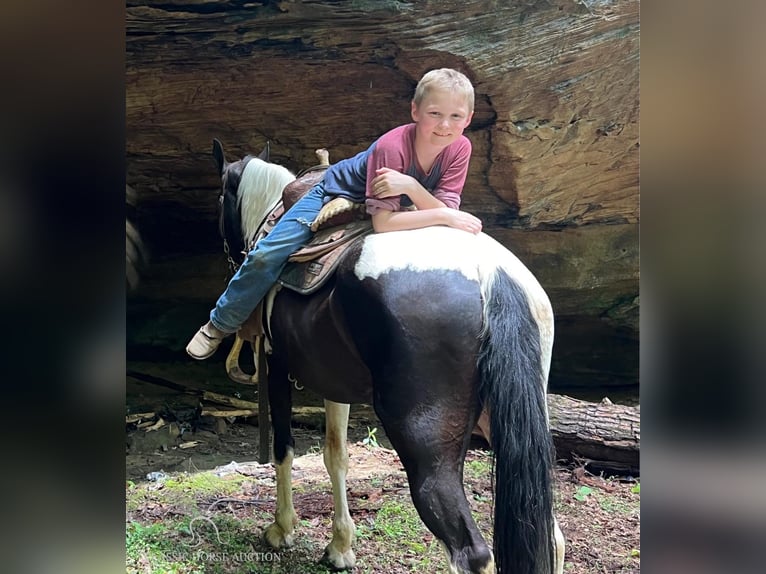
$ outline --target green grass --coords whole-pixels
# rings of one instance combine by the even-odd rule
[[[331,536],[331,516],[315,507],[311,513],[301,503],[302,494],[323,493],[330,498],[330,484],[312,480],[295,483],[296,507],[300,521],[295,534],[295,547],[274,551],[262,540],[262,531],[273,519],[275,487],[262,484],[262,479],[233,474],[220,477],[209,471],[193,474],[173,473],[163,482],[126,481],[126,573],[131,574],[239,574],[325,574],[329,570],[318,562]],[[406,490],[399,488],[399,480],[389,482],[381,477],[373,477],[364,486],[385,490],[385,497],[358,501],[354,515],[357,538],[354,548],[357,558],[354,574],[378,574],[382,572],[408,572],[422,574],[448,571],[447,559],[441,546],[421,521]],[[620,497],[583,485],[570,487],[567,497],[569,511],[580,512],[590,509],[611,514],[620,520],[639,513],[640,487],[637,483],[628,491],[623,484]],[[465,462],[466,490],[475,520],[490,544],[492,527],[491,494],[485,491],[491,471],[491,458],[481,457]],[[611,554],[622,558],[628,572],[640,562],[639,545],[635,543]],[[220,498],[237,499],[233,504],[212,504]],[[308,496],[307,504],[315,504],[314,497]],[[572,571],[572,558],[564,571]]]
[[[249,514],[253,517],[237,518],[219,509],[209,508],[214,500],[240,494],[252,479],[236,474],[218,477],[212,471],[192,474],[173,474],[163,481],[155,483],[136,483],[129,480],[126,484],[126,508],[129,516],[126,525],[126,570],[127,574],[150,573],[186,574],[201,573],[224,573],[242,571],[243,563],[260,562],[274,561],[276,554],[263,547],[253,547],[253,540],[258,538],[261,528],[267,522],[260,519],[269,517],[256,509]]]
[[[628,500],[618,499],[600,490],[585,486],[580,486],[573,495],[573,498],[583,504],[589,498],[594,499],[603,510],[608,513],[629,514],[637,511],[639,507],[640,491],[640,487],[638,484],[631,489],[632,496],[632,500]]]
[[[471,479],[477,479],[487,477],[491,477],[492,467],[491,459],[485,459],[473,460],[465,463],[464,468],[464,477],[466,480]]]
[[[173,475],[160,483],[151,483],[137,484],[132,481],[126,482],[126,510],[134,512],[141,508],[148,502],[167,505],[194,506],[198,500],[220,498],[230,496],[242,491],[244,483],[251,479],[237,474],[233,474],[220,477],[211,472]]]
[[[366,538],[379,544],[390,553],[395,548],[400,555],[391,554],[391,560],[406,564],[411,572],[418,572],[431,573],[435,571],[442,571],[446,565],[444,553],[437,541],[424,525],[414,507],[409,499],[396,499],[385,502],[379,509],[371,527],[358,525],[357,534],[360,539]]]

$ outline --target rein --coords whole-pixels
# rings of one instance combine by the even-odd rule
[[[242,253],[246,256],[256,243],[270,232],[276,222],[285,211],[281,209],[283,200],[281,195],[266,211],[264,216],[257,228],[252,241],[249,245],[245,245]],[[234,260],[232,256],[230,247],[228,243],[225,225],[225,190],[219,196],[219,232],[223,240],[223,250],[226,256],[229,271],[229,275],[227,281],[238,271],[241,265]],[[319,164],[305,169],[299,172],[295,177],[294,181],[309,173],[327,169],[329,165],[323,164]]]
[[[231,256],[230,249],[227,239],[225,227],[225,204],[224,206],[225,191],[219,195],[219,233],[223,240],[223,250],[226,256],[229,272],[229,274],[224,281],[228,281],[238,270],[240,266]]]
[[[280,196],[266,211],[264,216],[259,224],[252,240],[249,245],[245,245],[242,252],[245,256],[252,250],[256,243],[270,232],[274,224],[284,212],[284,210],[275,216],[282,204],[282,199]],[[235,274],[241,266],[232,258],[224,230],[223,215],[219,218],[220,224],[220,231],[223,238],[223,250],[226,256],[229,267],[229,278]],[[224,209],[223,194],[219,199],[219,207],[222,214]],[[269,227],[268,224],[273,221]]]

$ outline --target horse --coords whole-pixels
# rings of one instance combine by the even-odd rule
[[[348,467],[347,428],[350,404],[371,403],[405,470],[413,503],[421,519],[443,546],[452,573],[563,573],[564,539],[553,512],[554,449],[548,423],[546,392],[553,341],[553,313],[548,296],[530,271],[509,250],[485,233],[475,235],[441,225],[416,230],[369,234],[346,250],[332,278],[317,291],[307,296],[275,286],[266,298],[269,331],[268,386],[277,486],[275,521],[263,530],[267,543],[275,549],[292,546],[298,519],[293,505],[291,479],[294,445],[291,429],[291,377],[324,398],[327,425],[323,458],[331,480],[334,508],[331,539],[321,560],[335,570],[348,570],[356,564],[352,546],[356,532],[345,493]],[[214,139],[213,152],[221,179],[221,229],[230,245],[248,245],[295,175],[284,167],[268,162],[264,153],[227,162],[221,142]],[[491,550],[474,522],[463,488],[464,461],[473,429],[483,408],[488,410],[493,451],[494,535]]]

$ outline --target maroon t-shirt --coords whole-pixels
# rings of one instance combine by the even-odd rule
[[[382,209],[390,211],[398,211],[412,203],[407,196],[393,197],[382,199],[374,198],[371,193],[371,182],[376,176],[376,169],[383,167],[389,168],[411,176],[435,197],[451,208],[458,209],[460,204],[462,190],[465,182],[472,149],[470,141],[463,135],[441,151],[434,161],[429,172],[425,173],[419,164],[415,151],[415,143],[416,123],[411,123],[392,129],[377,140],[367,158],[366,183],[366,200],[367,212],[373,215]]]

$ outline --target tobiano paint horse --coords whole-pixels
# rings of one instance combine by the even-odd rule
[[[348,415],[350,403],[371,403],[406,471],[413,503],[425,525],[444,546],[451,573],[562,573],[565,541],[553,514],[553,445],[548,426],[546,392],[553,340],[553,313],[548,297],[533,275],[514,255],[491,237],[440,226],[416,230],[368,235],[346,252],[333,278],[313,295],[303,296],[286,289],[272,291],[267,300],[270,306],[271,353],[268,357],[268,388],[274,438],[273,449],[277,480],[276,521],[265,529],[266,540],[274,549],[292,545],[298,520],[292,501],[291,478],[294,442],[291,432],[291,386],[288,374],[325,398],[326,420],[325,464],[330,476],[335,507],[331,540],[322,559],[337,571],[354,567],[354,527],[346,497]],[[294,175],[284,168],[251,156],[228,164],[221,143],[214,139],[214,153],[222,180],[222,226],[229,244],[247,245]],[[472,432],[483,406],[489,411],[494,459],[494,539],[492,551],[476,527],[463,488],[464,460]]]

